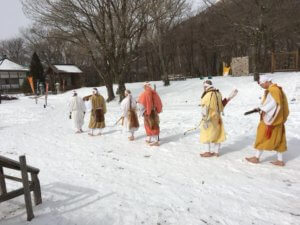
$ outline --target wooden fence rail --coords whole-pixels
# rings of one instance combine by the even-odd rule
[[[42,203],[41,191],[40,184],[38,177],[39,169],[27,165],[25,156],[19,156],[19,162],[10,159],[2,156],[0,156],[0,203],[10,200],[19,196],[24,195],[25,202],[27,215],[27,220],[30,221],[34,218],[33,210],[32,207],[31,192],[33,192],[34,200],[35,205],[38,205]],[[12,192],[7,192],[6,181],[5,179],[7,179],[22,183],[23,187],[19,189],[11,191]],[[9,169],[21,171],[21,178],[5,175],[4,168]],[[29,173],[31,176],[31,180],[29,180],[28,175]]]

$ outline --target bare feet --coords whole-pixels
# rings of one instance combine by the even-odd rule
[[[283,167],[283,166],[286,164],[282,161],[276,160],[278,161],[269,162],[272,163],[274,165]]]
[[[250,162],[256,164],[260,163],[259,162],[259,159],[258,158],[254,156],[255,157],[245,158],[248,162]]]
[[[134,140],[134,136],[130,136],[132,137],[128,137],[129,141],[133,141]]]
[[[149,144],[151,143],[153,143],[149,140],[144,141]]]
[[[160,146],[159,142],[153,142],[148,144],[151,146]]]
[[[214,155],[215,154],[210,152],[206,152],[199,155],[202,157],[213,157]]]

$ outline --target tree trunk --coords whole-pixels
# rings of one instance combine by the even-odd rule
[[[165,61],[163,55],[162,45],[162,41],[160,37],[160,34],[158,34],[159,38],[158,39],[158,54],[161,66],[162,74],[162,79],[164,83],[164,86],[169,86],[170,84],[170,83],[166,70]]]
[[[113,87],[113,83],[111,82],[106,82],[105,85],[107,89],[107,95],[108,97],[106,101],[109,102],[115,99],[115,97]]]
[[[257,40],[255,40],[255,43],[253,47],[252,45],[252,65],[254,77],[254,81],[259,82],[259,76],[260,78],[259,71],[259,58],[258,54],[260,54],[259,48],[257,42]]]
[[[118,84],[118,90],[117,94],[119,95],[119,102],[121,102],[125,97],[125,92],[126,88],[125,83],[123,80],[120,80]]]

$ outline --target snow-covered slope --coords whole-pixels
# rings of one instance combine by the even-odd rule
[[[212,79],[215,85],[226,97],[234,87],[239,89],[239,94],[225,109],[224,123],[227,134],[227,140],[222,147],[220,158],[201,159],[199,154],[204,148],[199,142],[199,131],[191,132],[184,136],[183,132],[198,124],[200,117],[199,99],[202,92],[202,81],[198,79],[174,82],[168,87],[163,87],[161,82],[156,82],[158,92],[162,98],[164,109],[161,115],[161,147],[146,147],[144,128],[139,129],[136,142],[129,142],[121,127],[113,125],[120,115],[119,105],[116,101],[108,104],[108,111],[106,119],[107,126],[103,136],[93,137],[83,134],[74,134],[72,123],[68,118],[68,110],[67,105],[72,92],[49,97],[48,106],[45,110],[41,99],[36,106],[33,99],[26,97],[0,105],[0,154],[15,159],[21,154],[26,153],[28,164],[40,168],[40,178],[42,186],[43,204],[34,208],[35,218],[30,225],[132,225],[136,224],[155,225],[189,225],[212,224],[247,225],[258,224],[295,225],[300,223],[300,73],[277,73],[272,75],[277,83],[283,87],[287,94],[290,104],[290,116],[286,124],[288,151],[284,156],[286,167],[280,168],[272,166],[269,161],[275,157],[274,153],[264,153],[261,165],[251,165],[243,159],[253,154],[253,146],[258,120],[258,115],[243,116],[244,112],[258,106],[263,90],[249,77],[220,77]],[[26,220],[23,196],[0,205],[0,225],[27,224]],[[136,98],[142,89],[142,83],[127,84]],[[90,94],[91,88],[83,88],[78,90],[80,96]],[[86,115],[84,127],[86,131],[90,115]],[[9,190],[16,187],[14,183],[9,183]],[[100,87],[101,94],[107,95],[105,89]]]

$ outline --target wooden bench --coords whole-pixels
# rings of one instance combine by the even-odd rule
[[[27,215],[27,221],[31,221],[34,217],[32,206],[31,193],[29,192],[33,192],[34,200],[35,205],[38,205],[42,203],[41,191],[40,184],[38,177],[39,169],[27,165],[25,156],[19,156],[19,162],[2,156],[0,156],[0,203],[10,200],[19,196],[24,195],[25,202]],[[12,192],[7,192],[6,183],[5,179],[7,179],[22,183],[23,187],[19,189],[11,191]],[[21,171],[21,178],[10,176],[4,174],[4,168],[14,170]],[[28,172],[31,176],[31,182],[28,178]]]
[[[170,81],[182,80],[186,80],[186,76],[182,74],[172,74],[168,75],[168,77]]]

